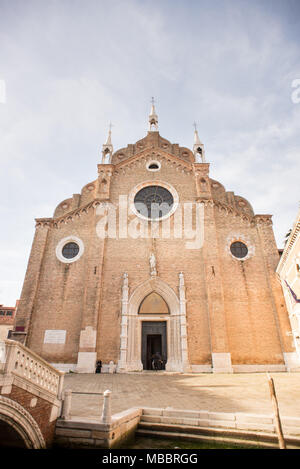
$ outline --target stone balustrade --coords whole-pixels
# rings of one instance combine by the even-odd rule
[[[64,373],[59,371],[32,351],[19,342],[13,341],[8,339],[0,342],[0,375],[4,375],[7,377],[12,377],[21,379],[29,384],[36,386],[46,393],[54,396],[60,398],[62,390]]]

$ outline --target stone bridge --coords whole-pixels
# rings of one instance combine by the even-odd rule
[[[61,412],[63,382],[64,374],[56,369],[36,354],[20,343],[10,340],[0,341],[0,447],[28,448],[39,449],[51,447],[54,435],[56,422]]]

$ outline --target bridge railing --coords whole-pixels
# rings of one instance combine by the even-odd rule
[[[3,341],[0,341],[0,375],[13,376],[26,381],[59,398],[60,400],[62,391],[64,374],[55,368],[39,356],[19,342],[18,342],[7,339]]]

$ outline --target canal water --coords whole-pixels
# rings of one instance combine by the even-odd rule
[[[128,443],[121,448],[132,449],[168,449],[172,450],[181,449],[262,449],[262,447],[250,445],[248,446],[236,444],[225,444],[217,443],[212,441],[210,442],[195,442],[179,440],[163,439],[143,437],[137,437],[131,442],[126,442]]]

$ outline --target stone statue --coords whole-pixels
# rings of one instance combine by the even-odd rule
[[[184,287],[184,276],[183,272],[180,272],[179,275],[179,285],[182,287]]]
[[[149,259],[150,265],[150,270],[151,276],[153,275],[157,275],[156,264],[156,259],[154,253],[152,252]]]
[[[124,287],[128,287],[128,273],[124,273],[123,276],[123,285]]]

